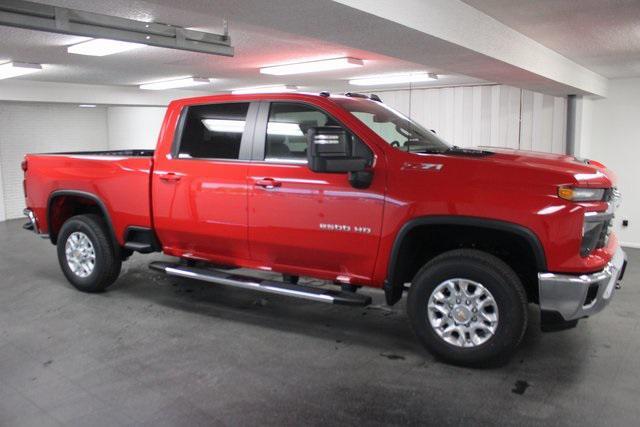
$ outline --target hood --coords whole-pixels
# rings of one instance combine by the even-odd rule
[[[537,169],[541,171],[553,172],[570,175],[574,182],[569,183],[578,185],[605,188],[615,185],[616,176],[602,164],[596,161],[577,158],[573,156],[564,154],[545,153],[541,152],[491,147],[482,147],[482,149],[495,153],[491,156],[488,156],[487,159],[494,162],[505,164],[518,165],[527,168]]]

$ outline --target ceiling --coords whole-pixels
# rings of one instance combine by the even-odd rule
[[[511,52],[517,54],[515,63],[462,46],[443,37],[433,36],[406,26],[406,19],[395,22],[385,18],[389,14],[375,15],[344,4],[379,5],[365,1],[295,0],[271,0],[264,2],[247,0],[36,0],[44,4],[73,8],[127,18],[164,23],[221,34],[223,17],[228,19],[230,35],[236,54],[232,58],[176,50],[148,47],[104,57],[93,57],[68,54],[65,48],[86,38],[0,26],[0,60],[43,63],[45,71],[18,79],[135,87],[141,83],[190,75],[214,79],[212,85],[193,89],[213,92],[242,87],[280,83],[296,85],[307,91],[329,90],[338,91],[370,89],[347,85],[348,78],[395,72],[425,71],[438,73],[441,78],[437,82],[421,83],[419,87],[479,84],[499,82],[556,95],[581,92],[559,83],[558,76],[576,76],[576,67],[544,68],[550,59],[564,61],[568,58],[585,67],[609,78],[640,76],[640,0],[463,0],[466,4],[450,1],[440,7],[452,9],[449,18],[439,18],[436,0],[397,0],[387,6],[409,11],[411,6],[422,5],[434,15],[431,22],[420,13],[420,21],[430,22],[427,30],[458,17],[457,27],[463,26],[469,30],[461,33],[453,24],[452,33],[473,39],[500,52],[507,52],[509,36],[522,36],[510,28],[525,35],[524,39],[558,57],[541,56],[514,43]],[[259,73],[260,66],[350,56],[363,59],[366,66],[356,69],[289,76],[267,76]],[[478,30],[482,21],[489,28],[493,39]],[[522,65],[527,61],[542,67],[537,70]],[[463,13],[472,20],[462,20]],[[475,17],[463,9],[475,12]],[[551,68],[555,73],[544,73]]]
[[[640,77],[640,0],[461,0],[469,5],[581,65],[609,78]]]
[[[65,51],[67,46],[83,41],[87,38],[0,26],[0,62],[11,60],[44,64],[45,71],[20,78],[25,80],[110,85],[136,85],[147,82],[184,76],[195,76],[215,79],[209,88],[198,86],[197,90],[223,91],[239,87],[280,83],[296,85],[303,90],[349,90],[348,79],[353,77],[395,72],[422,71],[437,72],[441,78],[436,82],[423,84],[419,86],[460,85],[487,83],[483,80],[447,72],[441,69],[431,68],[387,56],[348,47],[314,38],[289,34],[242,21],[248,2],[217,1],[213,7],[207,0],[185,0],[178,3],[166,0],[148,1],[42,0],[38,3],[74,8],[133,19],[167,23],[208,32],[221,33],[223,16],[230,19],[229,29],[236,56],[226,57],[146,46],[142,48],[109,56],[95,57],[70,54]],[[366,65],[362,68],[291,76],[267,76],[259,73],[259,67],[283,63],[332,58],[346,56],[363,59]],[[255,6],[251,12],[255,15]]]

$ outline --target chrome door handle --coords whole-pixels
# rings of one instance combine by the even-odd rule
[[[267,189],[273,189],[281,186],[282,184],[281,182],[277,181],[272,178],[263,178],[265,179],[260,179],[255,182],[255,185]]]
[[[181,177],[181,176],[174,173],[167,173],[159,176],[159,179],[163,181],[171,183],[180,181]]]

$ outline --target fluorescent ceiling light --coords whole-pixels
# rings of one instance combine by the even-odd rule
[[[127,51],[145,46],[144,44],[140,44],[107,39],[93,39],[88,41],[82,42],[68,47],[67,50],[69,53],[76,54],[94,56],[105,56]]]
[[[232,94],[246,94],[263,93],[286,92],[294,92],[298,90],[298,87],[294,85],[273,85],[269,86],[261,86],[240,88],[232,90]]]
[[[141,89],[150,90],[160,90],[178,88],[194,86],[209,84],[210,80],[205,78],[191,77],[182,78],[153,82],[142,84],[138,87]]]
[[[40,64],[36,64],[13,62],[9,62],[0,65],[0,79],[4,79],[14,77],[30,74],[42,70],[42,66]]]
[[[242,133],[245,128],[245,120],[221,119],[202,119],[201,122],[210,132],[238,133]],[[299,124],[295,123],[281,122],[268,122],[267,134],[271,135],[288,136],[304,136]]]
[[[267,128],[267,134],[271,135],[288,136],[304,136],[299,124],[298,123],[278,122],[269,122]]]
[[[97,106],[94,104],[79,104],[78,106],[81,108],[94,108]]]
[[[237,133],[243,133],[245,126],[245,120],[217,119],[203,119],[202,122],[205,127],[210,131],[214,132]]]
[[[396,74],[380,75],[360,78],[356,78],[349,80],[349,84],[353,85],[366,86],[385,85],[389,84],[412,83],[432,81],[439,79],[436,74],[432,73],[420,72],[422,73]]]
[[[345,69],[349,68],[360,67],[364,65],[363,61],[359,59],[347,57],[338,58],[298,63],[273,66],[261,68],[260,71],[262,74],[281,75],[298,74],[323,71]]]

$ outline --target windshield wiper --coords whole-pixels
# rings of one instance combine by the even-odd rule
[[[472,148],[465,148],[454,145],[447,148],[444,152],[453,154],[473,156],[484,156],[489,155],[494,153],[489,151],[476,149]]]
[[[447,152],[448,150],[429,148],[423,148],[412,150],[408,148],[406,152],[413,153],[434,154],[442,154]]]

